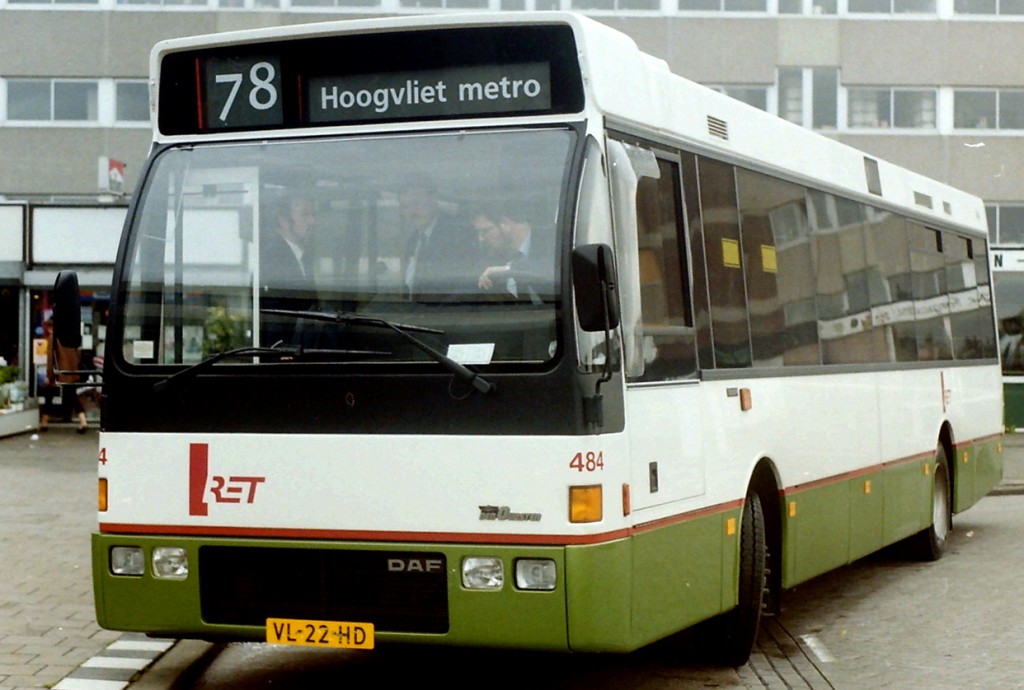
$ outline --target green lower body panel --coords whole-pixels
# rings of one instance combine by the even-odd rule
[[[1003,452],[1002,437],[997,437],[980,442],[956,447],[955,458],[951,458],[953,479],[953,511],[958,512],[965,510],[989,493],[1003,478]]]
[[[642,645],[706,619],[735,605],[737,590],[736,580],[739,549],[738,536],[742,506],[728,511],[717,513],[639,534],[634,543],[635,591],[633,610],[634,641]]]
[[[935,466],[929,457],[880,467],[873,471],[860,473],[785,492],[783,510],[783,587],[790,587],[853,561],[916,532],[929,524],[931,517],[931,477],[927,467]]]
[[[690,626],[734,606],[736,601],[739,519],[743,508],[739,507],[648,529],[641,529],[631,538],[595,546],[566,548],[570,648],[575,651],[630,651]]]
[[[936,459],[929,454],[880,466],[874,469],[791,489],[783,493],[783,587],[790,587],[857,559],[914,534],[932,523],[932,497]],[[953,513],[965,510],[982,498],[1001,480],[1003,471],[1001,438],[994,438],[958,446],[948,461],[953,487]]]

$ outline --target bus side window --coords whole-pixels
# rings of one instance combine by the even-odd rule
[[[751,367],[752,361],[746,291],[740,246],[739,210],[737,206],[737,190],[733,165],[700,156],[698,166],[701,214],[709,291],[714,353],[714,366],[718,369]]]
[[[816,365],[821,363],[817,323],[815,313],[815,286],[813,276],[813,255],[808,237],[809,230],[804,187],[753,171],[737,168],[737,176],[741,222],[743,261],[748,299],[752,350],[754,366],[765,367]]]
[[[688,291],[689,282],[685,252],[685,234],[679,164],[659,157],[657,163],[657,178],[648,175],[638,180],[636,201],[643,357],[645,361],[644,374],[636,380],[656,381],[693,377],[697,371],[695,335]]]

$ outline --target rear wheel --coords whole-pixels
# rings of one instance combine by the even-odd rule
[[[740,551],[738,601],[737,607],[722,617],[722,659],[730,666],[741,666],[748,661],[756,639],[762,611],[766,581],[766,557],[767,551],[765,518],[759,495],[752,493],[747,495],[744,507],[740,532]]]
[[[952,506],[947,454],[943,445],[939,444],[935,457],[935,466],[932,476],[932,524],[913,537],[913,545],[918,556],[923,560],[934,561],[942,557],[952,525]]]

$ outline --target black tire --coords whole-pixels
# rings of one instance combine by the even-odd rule
[[[740,531],[740,556],[737,606],[722,617],[722,661],[733,667],[743,666],[748,661],[756,639],[763,607],[766,579],[767,540],[765,518],[759,495],[752,493],[747,495],[744,506]]]
[[[949,534],[952,529],[952,505],[947,453],[941,442],[937,448],[935,456],[935,467],[932,473],[932,524],[912,537],[912,546],[916,556],[922,560],[929,561],[938,560],[944,554]]]

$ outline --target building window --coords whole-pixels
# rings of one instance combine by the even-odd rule
[[[210,4],[209,0],[116,0],[118,5],[134,5],[167,6],[206,6]],[[55,0],[60,3],[63,0]]]
[[[797,124],[818,129],[833,129],[837,127],[838,113],[838,94],[839,78],[838,69],[829,67],[802,68],[796,67],[778,68],[778,116]]]
[[[123,122],[149,121],[149,103],[148,86],[145,81],[117,81],[115,85],[115,120]]]
[[[954,7],[954,13],[959,14],[1000,15],[1024,15],[1024,0],[955,0]]]
[[[838,72],[837,68],[817,67],[811,70],[812,84],[812,124],[815,129],[827,128],[832,129],[836,128],[838,116],[838,101],[837,97],[839,83]]]
[[[1014,206],[1008,205],[1000,207],[999,212],[999,243],[1005,243],[1024,244],[1024,206]]]
[[[305,8],[342,7],[350,7],[354,6],[367,7],[376,7],[380,5],[380,0],[291,0],[291,6]],[[442,7],[445,5],[439,0],[434,1],[429,0],[409,2],[403,0],[401,4],[404,7]]]
[[[936,4],[935,0],[848,0],[848,12],[855,13],[898,14],[936,14]]]
[[[777,112],[778,116],[791,122],[802,125],[804,124],[803,109],[803,70],[798,68],[778,68],[778,88],[777,93],[778,97]]]
[[[9,119],[16,120],[50,120],[52,111],[50,82],[33,80],[9,80],[7,86],[7,114]]]
[[[1009,244],[1024,244],[1024,205],[1006,204],[992,205],[986,207],[989,226],[989,233],[994,244],[1004,245]]]
[[[148,126],[150,117],[148,83],[141,79],[28,79],[14,78],[0,81],[0,125],[21,126],[45,126],[49,124],[67,126],[119,126],[133,127]],[[6,91],[6,105],[2,101]]]
[[[713,85],[709,87],[734,99],[738,100],[761,110],[768,111],[768,87],[745,86]]]
[[[767,11],[767,0],[678,0],[678,9],[683,12],[689,11],[736,12],[758,12],[762,13]]]
[[[276,9],[280,8],[281,0],[220,0],[217,3],[220,8],[225,9]]]
[[[9,79],[7,83],[7,111],[9,120],[24,121],[98,121],[98,83],[94,80]]]
[[[848,93],[848,128],[894,128],[934,129],[936,125],[936,90],[926,90],[874,88],[849,88]]]
[[[660,0],[572,0],[572,9],[579,10],[661,10],[661,5]],[[487,7],[486,0],[485,1],[483,7]],[[506,4],[503,2],[503,8]]]
[[[462,9],[485,9],[489,7],[489,0],[400,0],[400,6],[406,8],[439,8]],[[337,0],[336,4],[341,6],[355,5],[378,6],[381,0]],[[325,0],[330,4],[335,4],[332,0]],[[295,6],[295,0],[291,3]]]
[[[954,95],[954,129],[1004,129],[1013,130],[1024,129],[1024,91],[1008,90],[955,90]]]
[[[837,15],[837,0],[778,0],[778,14]]]

